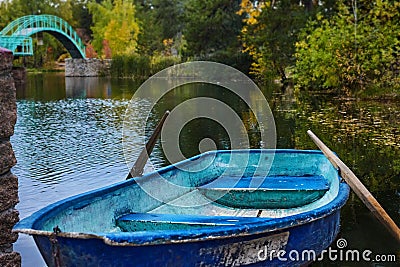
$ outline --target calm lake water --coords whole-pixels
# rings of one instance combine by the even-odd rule
[[[65,78],[62,73],[30,74],[27,83],[17,88],[18,119],[15,129],[15,134],[11,139],[18,162],[13,171],[19,178],[20,202],[17,207],[20,212],[20,219],[24,218],[41,208],[60,199],[117,182],[125,179],[130,166],[126,164],[122,149],[122,130],[125,112],[130,99],[140,84],[130,80],[99,78]],[[301,102],[296,101],[291,90],[283,91],[273,87],[262,89],[274,114],[277,132],[277,148],[317,149],[305,132],[311,128],[354,171],[396,222],[400,226],[400,103],[392,101],[363,101],[351,99],[342,100],[328,95],[301,96]],[[395,255],[400,256],[400,248],[386,231],[367,210],[353,193],[342,211],[341,237],[347,239],[347,249],[371,250],[374,254]],[[238,98],[222,88],[201,84],[197,84],[177,89],[163,97],[153,110],[148,123],[149,128],[153,127],[165,110],[170,109],[187,99],[203,96],[219,99],[231,106],[244,122],[252,148],[260,148],[260,135],[252,114]],[[188,157],[199,153],[199,142],[205,138],[214,139],[217,149],[229,149],[229,137],[224,129],[215,122],[204,119],[197,119],[186,124],[179,136],[181,152]],[[14,248],[21,253],[23,266],[46,266],[31,237],[21,235]],[[395,266],[397,263],[335,262],[325,261],[312,266]],[[169,164],[158,142],[151,158],[154,169]],[[141,152],[144,136],[138,136],[137,145],[133,144],[132,153],[135,157]],[[140,114],[141,105],[146,105],[138,101],[137,108]]]

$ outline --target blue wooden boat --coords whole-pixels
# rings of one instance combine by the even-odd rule
[[[349,196],[349,186],[342,182],[337,170],[320,151],[302,150],[242,150],[210,151],[145,175],[63,200],[42,209],[17,224],[14,231],[32,235],[48,266],[239,266],[243,265],[258,266],[294,266],[301,265],[314,259],[335,240],[340,228],[340,210]]]

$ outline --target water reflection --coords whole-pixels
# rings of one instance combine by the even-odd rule
[[[400,127],[400,107],[397,102],[387,101],[363,101],[359,100],[334,98],[329,95],[307,95],[303,94],[293,109],[282,112],[275,109],[275,117],[278,128],[278,137],[286,136],[285,141],[278,140],[278,146],[283,147],[288,144],[301,149],[316,148],[305,132],[310,128],[333,150],[338,154],[341,158],[354,172],[377,199],[397,224],[400,225],[400,137],[399,133]],[[352,193],[349,201],[342,211],[342,229],[341,236],[347,240],[352,249],[368,249],[376,253],[396,254],[399,258],[400,252],[398,245],[382,225],[380,225],[358,198]],[[384,263],[379,266],[396,266],[396,263]],[[322,266],[329,265],[340,266],[326,261]],[[356,266],[360,263],[354,262],[347,265]],[[279,127],[279,125],[286,125],[286,127]]]
[[[71,98],[99,98],[108,99],[112,97],[111,83],[110,78],[102,77],[65,77],[66,97]]]
[[[42,101],[49,101],[62,99],[66,99],[65,84],[65,78],[64,73],[53,73],[49,74],[39,73],[35,73],[33,74],[29,74],[26,83],[16,84],[17,99],[26,99]]]
[[[206,138],[212,139],[215,143],[216,148],[221,149],[231,149],[232,145],[237,148],[258,148],[262,147],[260,132],[258,123],[253,112],[245,102],[238,96],[229,90],[215,85],[200,83],[195,83],[178,87],[164,95],[155,106],[154,110],[159,116],[166,110],[184,109],[181,113],[176,115],[178,120],[185,121],[188,117],[196,119],[188,121],[186,125],[180,125],[183,123],[177,123],[182,129],[179,136],[179,142],[180,148],[186,157],[190,157],[200,153],[199,148],[200,141]],[[262,107],[257,106],[258,100],[251,96],[258,95],[252,90],[248,90],[246,94],[250,100],[249,103],[256,108],[255,112],[261,112]],[[204,106],[202,101],[190,101],[194,99],[213,99],[213,103],[220,102],[219,106],[213,105],[207,100],[208,106]],[[231,115],[231,113],[237,114],[239,121],[235,121],[229,116],[221,118],[221,115]],[[231,112],[221,108],[222,105],[231,109]],[[229,128],[234,128],[235,133],[233,135]]]

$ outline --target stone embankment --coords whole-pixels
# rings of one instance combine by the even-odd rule
[[[16,163],[16,159],[10,142],[10,138],[14,133],[14,126],[16,122],[17,115],[16,100],[16,92],[12,74],[13,60],[13,55],[10,51],[0,48],[0,266],[21,266],[21,258],[19,253],[13,251],[13,243],[18,239],[18,234],[12,232],[12,228],[19,221],[19,214],[15,207],[18,202],[18,180],[16,176],[12,174],[11,169]]]
[[[92,58],[84,59],[76,59],[70,58],[65,60],[65,77],[87,77],[106,76],[110,76],[111,60],[109,59],[96,59]]]

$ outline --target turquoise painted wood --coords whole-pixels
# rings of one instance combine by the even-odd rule
[[[309,260],[305,259],[282,261],[275,256],[264,257],[265,251],[273,250],[292,251],[314,250],[317,256],[334,241],[340,229],[340,209],[348,199],[349,187],[341,181],[338,172],[320,151],[286,150],[227,150],[223,151],[211,151],[147,174],[93,191],[68,198],[44,208],[19,222],[14,228],[15,232],[33,235],[35,241],[48,266],[236,266],[244,265],[261,266],[300,266]],[[310,195],[314,192],[319,192],[317,197],[307,200],[307,204],[297,206],[292,196],[290,205],[271,208],[262,206],[271,199],[270,195],[260,194],[255,198],[259,203],[238,207],[230,202],[224,203],[212,200],[201,191],[213,191],[228,186],[237,193],[260,190],[281,195],[282,191]],[[57,226],[58,232],[52,230]]]
[[[329,183],[322,175],[316,176],[278,176],[256,177],[221,177],[215,181],[206,185],[199,187],[199,191],[208,198],[220,204],[235,208],[269,209],[272,208],[293,208],[303,206],[311,203],[322,197],[329,190]]]
[[[266,220],[264,218],[260,218],[229,216],[203,216],[199,215],[195,217],[188,215],[164,214],[142,213],[135,213],[122,216],[116,220],[118,227],[120,227],[122,231],[129,232],[163,230],[188,230],[204,228],[210,228],[224,226],[236,226],[242,224],[264,221]]]
[[[27,15],[19,18],[13,21],[0,32],[0,46],[9,49],[16,56],[29,56],[33,55],[33,47],[32,36],[37,33],[42,32],[46,32],[51,34],[54,36],[63,44],[70,54],[72,58],[85,58],[85,46],[75,30],[64,20],[59,17],[51,15]]]

